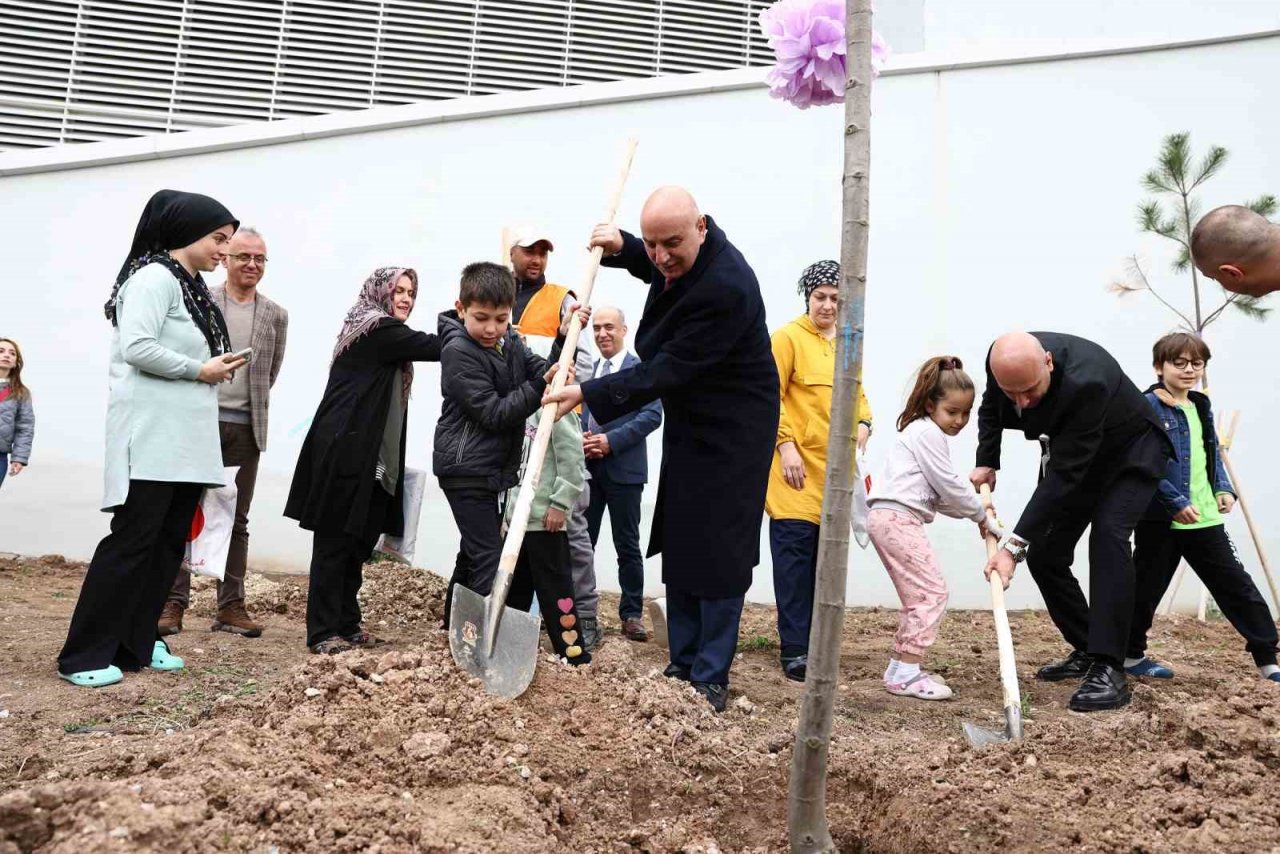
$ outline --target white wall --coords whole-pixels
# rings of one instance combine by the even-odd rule
[[[909,0],[906,6],[922,5],[923,49],[930,50],[985,49],[1054,44],[1083,39],[1104,41],[1137,38],[1157,40],[1188,40],[1280,28],[1280,6],[1268,0],[1215,0],[1206,3],[1195,0],[1074,0],[1070,3],[1020,0]]]
[[[435,311],[452,303],[458,270],[471,260],[494,258],[503,222],[540,219],[557,235],[551,277],[576,284],[585,254],[579,248],[602,211],[624,137],[634,131],[642,142],[619,218],[634,227],[644,195],[659,183],[685,183],[752,262],[764,286],[772,328],[802,312],[793,284],[804,265],[838,254],[842,111],[795,111],[753,87],[682,97],[653,98],[444,122],[298,142],[0,178],[0,245],[6,268],[0,335],[16,336],[25,348],[39,422],[32,468],[0,490],[0,550],[88,557],[109,520],[96,511],[100,490],[108,326],[100,313],[146,197],[162,186],[209,192],[266,235],[272,260],[262,288],[291,311],[289,351],[272,403],[272,427],[252,516],[252,561],[255,566],[305,568],[310,539],[279,514],[298,449],[323,387],[333,338],[365,275],[376,266],[407,263],[423,277],[415,325],[433,327]],[[1104,290],[1129,253],[1144,252],[1171,295],[1188,289],[1166,271],[1167,251],[1135,233],[1134,207],[1143,196],[1138,182],[1167,133],[1189,129],[1198,148],[1214,142],[1231,148],[1231,162],[1204,194],[1207,206],[1280,190],[1273,81],[1280,70],[1280,38],[1205,47],[948,71],[889,74],[876,82],[866,381],[880,428],[872,444],[872,464],[879,465],[912,370],[928,354],[955,352],[979,372],[987,342],[1009,328],[1053,329],[1090,336],[1106,346],[1144,382],[1150,342],[1173,323],[1149,298],[1118,301]],[[1269,523],[1280,507],[1277,466],[1263,440],[1280,407],[1266,375],[1275,359],[1273,331],[1230,314],[1213,328],[1215,400],[1245,410],[1235,458],[1270,548],[1280,547]],[[929,530],[953,584],[953,604],[972,608],[986,603],[978,568],[984,554],[971,526],[943,519]],[[408,464],[429,469],[431,434],[439,403],[438,367],[422,366],[411,405]],[[447,573],[457,544],[447,505],[432,491],[423,514],[419,564]],[[998,498],[1005,520],[1014,519],[1033,486],[1034,449],[1010,433]],[[893,605],[897,600],[872,552],[855,552],[850,566],[849,601]],[[620,272],[602,272],[597,301],[619,304],[638,320],[644,288]],[[751,598],[772,599],[767,537]],[[1013,606],[1039,605],[1034,585],[1024,576],[1010,592]],[[972,428],[953,443],[958,468],[968,470],[975,442]],[[603,543],[598,562],[602,587],[616,587],[611,547]],[[1256,565],[1241,518],[1229,523],[1248,565]],[[659,590],[657,561],[649,562],[650,590]],[[26,161],[0,157],[0,171]]]

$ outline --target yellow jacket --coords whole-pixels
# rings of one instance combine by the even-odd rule
[[[772,337],[772,348],[780,380],[781,411],[776,443],[794,442],[805,465],[805,488],[797,490],[788,485],[782,475],[781,456],[775,445],[766,501],[766,511],[771,518],[802,520],[820,524],[824,487],[836,345],[835,340],[825,339],[806,315],[802,315],[775,332]],[[872,414],[860,377],[856,420],[871,424]]]

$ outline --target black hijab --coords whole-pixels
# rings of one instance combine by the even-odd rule
[[[138,270],[150,263],[158,263],[167,268],[178,280],[187,310],[207,341],[212,356],[229,352],[231,347],[225,321],[199,273],[192,275],[169,254],[169,250],[184,247],[228,224],[237,229],[240,223],[221,203],[205,195],[162,189],[150,198],[139,220],[129,253],[116,278],[110,298],[104,306],[104,314],[114,327],[117,323],[116,300],[121,285]]]

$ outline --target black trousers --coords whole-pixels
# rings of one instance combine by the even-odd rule
[[[380,487],[375,487],[371,497],[368,516],[369,521],[360,537],[341,531],[317,531],[313,533],[313,551],[310,568],[307,610],[307,645],[311,646],[326,639],[349,636],[359,631],[362,617],[358,602],[358,593],[363,583],[363,568],[378,541],[391,497]]]
[[[590,501],[587,513],[589,535],[593,547],[597,543],[605,511],[609,513],[613,541],[618,560],[618,575],[621,594],[619,605],[620,619],[641,618],[643,609],[644,561],[640,544],[641,501],[644,484],[616,483],[609,479],[602,465],[593,474],[590,483]]]
[[[1134,558],[1138,582],[1138,590],[1128,648],[1128,657],[1141,658],[1145,654],[1147,637],[1157,606],[1165,594],[1180,561],[1186,559],[1192,570],[1200,577],[1227,619],[1246,641],[1246,649],[1259,667],[1277,664],[1277,628],[1266,602],[1239,559],[1234,546],[1223,525],[1196,529],[1171,529],[1169,521],[1144,521],[1136,527]]]
[[[1108,482],[1095,486],[1083,484],[1062,508],[1042,540],[1030,545],[1027,565],[1044,599],[1049,615],[1068,643],[1077,650],[1108,659],[1118,667],[1122,663],[1128,643],[1135,598],[1135,572],[1129,540],[1155,492],[1158,481],[1147,475],[1131,471],[1118,474]],[[1090,589],[1091,602],[1087,601],[1071,570],[1076,546],[1086,527],[1091,527],[1089,539]]]
[[[820,526],[806,520],[792,519],[770,519],[769,528],[781,659],[807,655],[812,621]]]
[[[579,618],[574,601],[569,539],[566,532],[526,531],[508,595],[507,605],[528,612],[536,595],[550,641],[556,654],[567,658],[571,664],[585,664],[591,660],[590,654],[582,651]],[[566,655],[575,646],[578,654],[573,656]]]
[[[460,547],[446,593],[444,619],[445,627],[449,625],[454,587],[459,583],[482,596],[489,595],[498,568],[503,542],[498,492],[480,488],[444,489],[460,536]]]
[[[690,681],[715,684],[727,686],[738,640],[740,622],[745,596],[711,599],[698,597],[668,586],[666,596],[670,662],[690,672]]]
[[[123,670],[136,671],[150,664],[157,633],[156,624],[181,565],[195,510],[204,488],[197,484],[156,481],[131,480],[125,503],[114,510],[110,533],[99,543],[86,574],[58,662],[59,673],[69,674],[101,669],[113,664]]]

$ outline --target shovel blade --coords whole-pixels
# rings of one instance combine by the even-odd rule
[[[491,601],[460,584],[454,587],[450,621],[450,647],[453,658],[460,668],[479,679],[488,694],[510,699],[521,695],[528,687],[535,673],[541,625],[541,617],[504,606],[491,654],[486,656],[485,617]]]
[[[972,748],[981,749],[993,744],[1006,743],[1011,740],[1007,733],[979,726],[969,722],[963,722],[962,727],[965,735]]]
[[[1021,710],[1015,706],[1005,707],[1006,727],[1003,732],[967,722],[962,723],[962,728],[969,743],[976,749],[981,749],[993,744],[1016,742],[1020,742],[1023,736]]]
[[[665,602],[665,598],[659,598],[649,601],[648,606],[650,621],[653,627],[652,638],[660,648],[669,648],[669,642]]]

